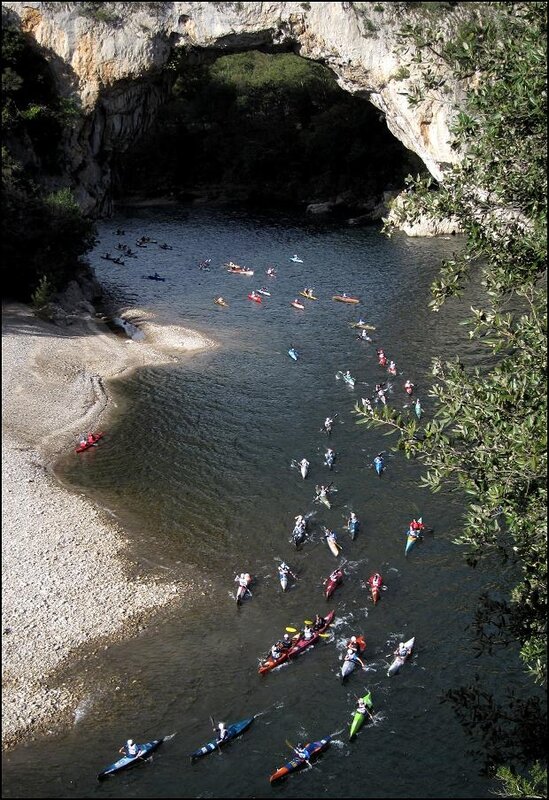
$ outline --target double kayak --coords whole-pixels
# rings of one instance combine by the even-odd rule
[[[104,769],[97,775],[97,779],[101,781],[114,774],[142,763],[149,758],[158,747],[166,740],[174,736],[172,735],[164,737],[160,739],[156,739],[146,743],[138,745],[138,751],[136,755],[132,756],[124,756]]]
[[[258,668],[259,674],[264,674],[288,660],[296,657],[309,647],[319,640],[320,634],[325,632],[335,617],[335,612],[333,609],[325,618],[325,624],[318,630],[313,632],[313,635],[308,639],[301,638],[291,647],[281,653],[280,657],[275,659],[270,655]]]
[[[324,582],[325,588],[324,593],[327,601],[331,597],[335,590],[343,581],[344,572],[340,568],[331,573],[331,574]]]
[[[413,637],[404,644],[408,651],[406,655],[404,656],[397,655],[394,659],[389,668],[387,674],[389,676],[396,674],[400,669],[404,663],[411,654],[414,646],[415,641],[415,637]]]
[[[251,725],[255,718],[255,716],[250,717],[227,726],[227,735],[221,742],[216,738],[211,740],[191,754],[190,755],[191,763],[202,757],[217,750],[246,731]]]
[[[271,784],[276,782],[285,778],[291,773],[300,769],[319,756],[329,746],[332,736],[328,736],[318,741],[312,742],[301,748],[304,753],[306,753],[306,757],[301,757],[296,753],[292,759],[270,776],[270,780]]]
[[[294,349],[296,348],[290,348],[288,351],[288,355],[295,361],[297,361],[299,356],[298,352]]]
[[[367,715],[355,710],[355,712],[350,726],[349,739],[350,741],[354,739],[362,726]],[[371,712],[373,705],[370,690],[360,699],[362,699],[367,709]]]
[[[75,448],[75,452],[78,453],[82,452],[92,447],[104,436],[104,432],[100,432],[95,434],[91,434],[92,441],[88,441],[82,442]]]
[[[342,665],[341,670],[341,677],[343,682],[355,669],[357,663],[355,659],[351,659],[345,658]],[[360,656],[365,651],[366,647],[366,643],[363,636],[361,635],[356,637],[357,638],[358,650],[357,655]]]
[[[357,304],[361,302],[358,298],[350,297],[347,296],[343,294],[344,295],[333,295],[332,300],[350,304]]]

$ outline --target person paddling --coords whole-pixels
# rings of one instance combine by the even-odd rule
[[[129,758],[135,757],[139,755],[140,748],[132,739],[128,739],[125,743],[119,750],[119,752]]]

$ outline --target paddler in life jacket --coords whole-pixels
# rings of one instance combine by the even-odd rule
[[[132,739],[128,739],[124,745],[120,748],[119,752],[129,757],[136,757],[139,753],[139,747]]]
[[[272,646],[271,649],[270,653],[271,657],[273,660],[277,660],[280,658],[281,654],[282,642],[278,642]]]
[[[303,639],[308,640],[312,638],[313,634],[313,632],[311,628],[307,625],[305,625],[302,634]]]
[[[313,631],[317,631],[321,629],[326,626],[326,621],[323,617],[316,613],[314,622],[312,627]]]
[[[349,648],[346,653],[344,660],[345,661],[358,662],[365,671],[366,668],[364,662],[360,658],[355,650]]]
[[[328,436],[331,432],[333,424],[333,419],[329,417],[326,417],[324,424],[324,429],[328,434]]]
[[[96,439],[95,435],[92,433],[88,433],[87,438],[87,443],[90,444],[94,444],[96,440]]]
[[[292,645],[293,643],[291,638],[289,634],[288,633],[284,633],[283,638],[281,642],[281,645],[283,650],[289,649]]]
[[[391,360],[388,366],[387,370],[390,374],[395,375],[396,375],[397,371],[395,361]]]
[[[379,573],[375,573],[368,581],[371,587],[376,588],[380,588],[382,585],[382,578],[380,574]]]
[[[402,658],[406,658],[409,655],[410,651],[408,647],[402,642],[400,642],[397,648],[394,652],[394,655]]]
[[[218,743],[223,742],[229,735],[228,731],[225,726],[224,722],[219,722],[217,726],[217,739]]]
[[[410,395],[412,394],[414,386],[414,385],[409,379],[404,383],[404,388],[407,394]]]
[[[290,569],[288,565],[284,562],[283,562],[279,565],[278,570],[280,574],[281,575],[285,574],[286,575],[290,575],[296,580],[297,580],[296,576],[294,574]]]
[[[358,699],[356,710],[357,711],[353,713],[359,713],[363,715],[366,715],[367,711],[367,707],[365,702],[363,698],[362,697]]]

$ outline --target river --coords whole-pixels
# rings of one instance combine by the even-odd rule
[[[480,763],[442,694],[480,674],[492,688],[510,679],[519,686],[523,679],[518,656],[477,658],[468,631],[480,592],[502,583],[502,567],[490,562],[471,570],[452,541],[459,532],[463,498],[448,491],[433,495],[419,486],[420,467],[392,450],[394,438],[356,424],[353,404],[388,376],[377,364],[376,346],[396,361],[398,375],[390,380],[389,404],[410,414],[403,383],[410,377],[429,421],[433,406],[428,394],[430,358],[458,353],[470,364],[481,364],[484,356],[461,325],[478,290],[472,287],[437,314],[428,311],[428,288],[441,262],[462,246],[459,238],[409,239],[401,234],[389,239],[374,229],[327,226],[224,209],[166,207],[126,210],[99,226],[100,242],[90,259],[101,281],[124,306],[134,304],[155,314],[157,323],[185,325],[215,339],[219,346],[160,367],[141,369],[108,385],[116,403],[102,446],[57,464],[59,478],[95,499],[126,525],[142,566],[155,565],[172,581],[188,563],[211,580],[214,591],[198,595],[190,609],[152,624],[133,640],[112,646],[86,663],[90,691],[68,732],[23,744],[4,756],[3,797],[194,797],[198,798],[285,797],[489,797],[495,783],[480,774]],[[258,676],[258,659],[283,632],[333,607],[336,613],[333,635],[277,671]],[[143,741],[177,732],[177,736],[162,745],[150,763],[98,784],[95,774],[112,761],[125,737]],[[272,789],[268,776],[293,755],[284,741],[305,743],[333,733],[334,742],[317,763]],[[229,723],[257,714],[251,729],[233,743],[192,766],[187,755],[211,738],[210,715]],[[366,635],[365,670],[356,670],[344,685],[338,680],[343,644],[352,633]],[[370,687],[376,715],[351,744],[347,736],[356,698]],[[416,636],[415,652],[396,677],[385,673],[397,641]],[[404,558],[405,529],[414,515],[434,529]],[[289,541],[295,515],[310,513],[311,537],[297,553]],[[244,569],[255,577],[251,597],[236,608],[234,575]],[[343,563],[345,582],[326,604],[321,582],[338,563]],[[99,257],[122,240],[139,253],[120,267]],[[375,609],[362,583],[374,570],[383,573],[385,588]],[[315,484],[334,480],[333,509],[313,504]],[[299,578],[282,594],[275,571],[280,559],[285,559]],[[322,524],[338,530],[342,557],[336,560],[320,537]],[[298,311],[289,305],[304,286],[313,286],[319,300]],[[376,328],[370,343],[358,340],[350,324],[361,316]],[[230,260],[256,270],[253,278],[229,274],[221,265]],[[354,542],[343,527],[350,510],[356,511],[362,526]],[[143,233],[173,248],[135,248],[135,240]],[[374,455],[384,449],[387,469],[380,479],[370,467]],[[248,300],[247,293],[264,285],[272,292],[260,305]],[[362,299],[357,307],[331,301],[339,291]],[[338,454],[332,474],[322,461],[328,443]],[[311,473],[304,481],[291,463],[306,456]],[[336,419],[330,441],[319,429],[328,414]],[[358,381],[353,390],[335,375],[348,368]],[[226,309],[212,303],[219,293],[230,303]],[[295,363],[287,355],[292,344],[301,354]],[[199,270],[198,262],[211,257],[210,271]],[[264,275],[270,264],[277,268],[276,279]],[[142,278],[157,271],[165,282]],[[295,252],[304,263],[289,261]]]

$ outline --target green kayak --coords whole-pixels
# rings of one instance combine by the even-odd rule
[[[350,727],[349,740],[353,740],[356,736],[364,721],[366,715],[358,711],[355,711],[352,722]],[[371,711],[373,707],[370,690],[362,698],[367,708]]]

